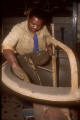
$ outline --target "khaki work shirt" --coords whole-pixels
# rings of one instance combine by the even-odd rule
[[[4,48],[7,48],[7,46],[11,46],[10,47],[15,49],[17,53],[22,54],[20,55],[24,55],[24,54],[33,52],[34,44],[33,35],[34,34],[30,32],[28,28],[28,23],[29,22],[26,21],[22,22],[14,26],[7,36],[4,40],[2,44],[3,49]],[[45,25],[42,29],[37,32],[36,31],[38,38],[38,42],[39,50],[44,50],[46,47],[46,43],[47,45],[51,43],[51,36],[49,32],[48,31],[46,26]]]

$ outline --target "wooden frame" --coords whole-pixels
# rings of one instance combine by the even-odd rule
[[[56,46],[58,46],[63,49],[66,53],[68,57],[70,65],[71,73],[71,83],[72,89],[77,89],[78,87],[78,71],[77,62],[75,56],[73,52],[69,47],[65,45],[61,42],[53,38],[52,39],[53,46],[54,44],[56,48]]]
[[[71,88],[67,87],[66,88],[64,87],[45,87],[37,85],[36,85],[22,81],[12,74],[12,72],[11,72],[9,64],[7,62],[3,64],[2,69],[2,80],[3,84],[5,84],[8,88],[21,95],[27,99],[33,99],[35,101],[49,103],[47,104],[53,103],[51,104],[55,105],[55,103],[59,103],[62,104],[60,103],[64,104],[62,103],[70,104],[70,105],[74,103],[76,105],[80,105],[80,88],[78,88],[78,71],[76,59],[72,50],[68,47],[62,43],[52,38],[52,43],[55,47],[58,46],[64,50],[67,54],[69,59],[71,71]]]

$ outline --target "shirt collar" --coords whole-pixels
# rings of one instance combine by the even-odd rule
[[[25,28],[26,32],[33,36],[33,33],[30,32],[28,26],[28,21],[26,21]],[[41,33],[41,30],[40,30],[35,33],[38,35]]]

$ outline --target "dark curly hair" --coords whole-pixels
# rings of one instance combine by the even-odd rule
[[[45,21],[47,18],[47,12],[40,8],[35,8],[31,10],[30,9],[29,18],[32,18],[34,16]]]

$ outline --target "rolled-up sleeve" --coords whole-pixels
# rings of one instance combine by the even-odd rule
[[[14,47],[17,43],[20,37],[21,31],[20,29],[17,25],[12,28],[12,29],[3,41],[2,43],[2,47],[11,46],[9,47]]]

